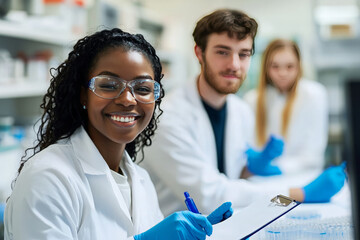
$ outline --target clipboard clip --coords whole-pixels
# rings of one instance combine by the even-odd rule
[[[291,198],[288,197],[283,195],[278,195],[276,196],[270,200],[271,202],[272,203],[276,205],[274,206],[281,206],[286,207],[290,204],[294,202],[297,202]]]

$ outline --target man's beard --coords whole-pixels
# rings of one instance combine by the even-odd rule
[[[211,69],[208,65],[206,60],[204,56],[203,59],[204,59],[203,64],[203,68],[205,81],[218,93],[221,94],[229,94],[236,93],[239,89],[244,81],[246,77],[246,75],[242,76],[238,76],[237,74],[238,80],[238,81],[230,86],[226,86],[222,87],[218,82],[216,79],[217,76],[216,75]],[[224,72],[224,74],[228,74],[230,75],[235,73],[228,73]]]

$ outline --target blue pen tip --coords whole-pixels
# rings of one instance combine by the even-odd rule
[[[186,198],[190,197],[189,193],[188,192],[184,192],[184,194]]]

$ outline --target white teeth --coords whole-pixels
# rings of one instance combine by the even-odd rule
[[[123,117],[115,116],[111,116],[111,119],[115,121],[127,123],[129,122],[133,122],[135,119],[135,117]]]

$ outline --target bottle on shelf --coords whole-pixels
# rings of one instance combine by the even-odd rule
[[[14,122],[14,118],[10,116],[5,116],[7,117],[0,117],[0,152],[10,150],[19,147],[20,145],[19,141],[13,136],[12,137],[11,130]]]

